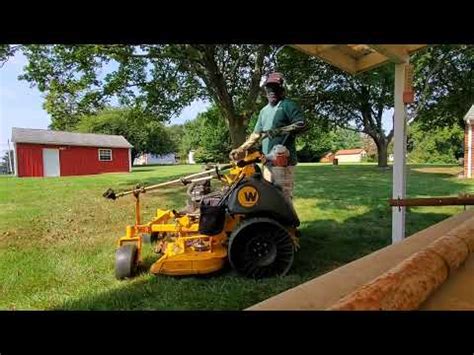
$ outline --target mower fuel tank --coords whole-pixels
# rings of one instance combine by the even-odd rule
[[[287,226],[298,227],[300,222],[292,203],[287,200],[280,188],[265,180],[257,173],[250,177],[243,179],[229,197],[228,202],[228,212],[232,214],[241,214],[255,216],[263,216],[270,217]]]

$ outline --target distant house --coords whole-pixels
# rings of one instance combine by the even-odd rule
[[[335,156],[334,153],[330,152],[328,152],[320,158],[320,162],[323,163],[332,163],[334,159]]]
[[[196,164],[195,159],[194,161],[194,157],[195,151],[191,150],[188,154],[188,164]]]
[[[134,165],[141,165],[160,164],[164,164],[162,165],[169,164],[176,164],[177,162],[175,153],[171,153],[167,154],[159,155],[148,153],[147,154],[143,154],[138,157],[134,159]]]
[[[359,149],[350,149],[340,150],[336,152],[334,158],[338,160],[339,163],[344,162],[361,162],[363,157],[367,156],[367,152],[363,149],[357,148]]]
[[[464,177],[471,178],[473,177],[474,159],[473,153],[474,145],[473,133],[474,119],[474,106],[473,104],[466,114],[464,118],[465,123],[464,142]]]
[[[132,146],[123,136],[111,135],[67,132],[38,129],[14,128],[12,130],[12,141],[14,145],[14,157],[15,175],[19,177],[47,177],[95,174],[114,172],[131,172],[131,150]]]

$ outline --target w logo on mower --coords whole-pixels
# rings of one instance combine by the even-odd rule
[[[238,194],[238,198],[239,204],[243,206],[244,207],[252,207],[258,202],[259,196],[258,191],[252,186],[245,186],[239,190]]]
[[[257,198],[257,192],[245,192],[245,198],[247,202],[255,202]]]

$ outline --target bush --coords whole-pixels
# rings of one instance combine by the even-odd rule
[[[455,126],[436,128],[429,131],[423,129],[416,123],[410,127],[408,145],[408,162],[413,163],[452,164],[458,164],[459,160],[463,155],[463,140],[464,132],[459,126]]]

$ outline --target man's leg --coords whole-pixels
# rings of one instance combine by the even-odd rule
[[[294,174],[295,166],[289,166],[286,168],[285,177],[285,187],[287,192],[286,193],[290,200],[294,199],[293,198],[294,184]]]
[[[264,179],[277,185],[281,187],[284,194],[287,198],[291,201],[293,197],[294,179],[294,172],[295,166],[281,167],[273,167],[265,165],[263,171],[263,175]]]
[[[271,168],[267,165],[264,165],[263,168],[263,178],[267,181],[271,183],[273,183],[273,180]]]

